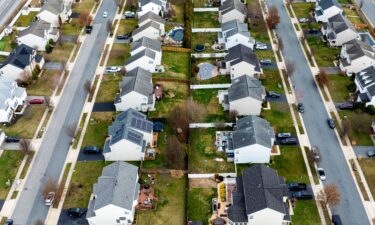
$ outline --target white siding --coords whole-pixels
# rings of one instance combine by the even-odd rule
[[[271,151],[271,149],[258,144],[254,144],[254,145],[243,147],[244,148],[235,149],[235,157],[234,161],[236,164],[249,163],[269,163]]]
[[[108,161],[141,161],[144,157],[144,152],[142,152],[142,146],[140,146],[134,143],[124,139],[112,145],[111,146],[111,152],[108,153],[104,153],[105,160]]]
[[[238,115],[255,115],[259,116],[261,112],[262,106],[262,102],[250,97],[246,97],[246,98],[239,99],[235,101],[231,101],[229,104],[229,106],[231,111],[234,110],[238,112]]]
[[[222,15],[220,11],[219,14],[219,21],[220,23],[224,23],[233,20],[238,20],[244,23],[245,17],[246,16],[237,10],[233,10],[229,12]]]
[[[18,40],[19,44],[24,44],[28,46],[36,49],[37,50],[41,51],[45,51],[45,47],[47,43],[47,38],[42,38],[38,36],[31,34],[26,34],[28,35],[18,37]]]
[[[241,44],[251,49],[253,49],[255,43],[254,43],[252,38],[247,37],[238,33],[237,34],[232,36],[228,38],[227,38],[225,46],[227,50],[228,50],[233,47],[239,44]]]
[[[24,75],[24,70],[23,70],[18,67],[13,66],[13,65],[8,64],[6,65],[0,69],[0,72],[1,76],[14,80],[18,79],[22,79]],[[28,68],[30,67],[26,67],[27,71],[28,69],[30,73],[32,71]],[[30,74],[31,76],[31,73]]]
[[[130,108],[140,111],[142,109],[142,105],[145,104],[147,104],[148,100],[148,97],[134,91],[133,91],[121,97],[121,102],[115,104],[116,110],[117,111],[125,111]]]
[[[137,34],[132,36],[132,38],[133,42],[138,40],[144,37],[148,37],[155,40],[159,40],[159,39],[161,35],[160,30],[153,27],[148,27],[148,28]]]
[[[96,216],[87,219],[89,223],[89,225],[131,225],[132,223],[127,222],[128,218],[131,221],[133,221],[134,213],[134,208],[132,211],[113,205],[108,205],[95,211]],[[125,221],[126,223],[117,223],[117,219],[121,217],[125,217],[127,220],[126,220]]]
[[[281,213],[277,211],[267,208],[262,210],[261,210],[252,214],[248,215],[249,221],[249,225],[282,225],[283,223],[284,214]]]
[[[58,27],[59,25],[59,19],[58,15],[52,13],[52,12],[45,10],[41,11],[38,15],[39,19],[43,20],[50,23],[53,27]]]
[[[254,75],[258,73],[255,72],[255,66],[243,61],[244,62],[238,63],[230,67],[230,71],[231,77],[232,80],[237,78],[243,75],[247,75],[254,78]]]
[[[152,73],[155,73],[156,71],[156,65],[160,65],[160,61],[158,64],[154,59],[149,58],[145,56],[144,57],[137,59],[139,60],[134,61],[131,63],[127,65],[125,65],[126,71],[130,71],[138,67],[142,67],[141,68],[146,70]]]

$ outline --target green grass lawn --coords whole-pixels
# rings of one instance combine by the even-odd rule
[[[67,62],[75,44],[76,43],[69,42],[65,42],[67,43],[63,43],[63,45],[57,44],[56,45],[51,53],[47,54],[44,54],[44,57],[46,61],[59,62],[63,62],[63,61]]]
[[[282,83],[281,77],[279,71],[276,69],[264,69],[263,71],[266,79],[262,80],[262,85],[267,89],[265,90],[274,91],[285,94],[284,89]]]
[[[193,19],[193,23],[192,28],[219,28],[220,26],[219,22],[218,21],[218,12],[194,12]]]
[[[314,37],[310,36],[306,38],[312,52],[319,67],[327,67],[334,66],[333,62],[338,54],[340,53],[340,48],[330,48],[322,41],[321,37]]]
[[[176,52],[171,52],[163,51],[162,58],[162,63],[165,67],[165,71],[166,72],[153,74],[153,77],[171,78],[176,79],[188,80],[190,76],[189,77],[190,57],[190,53]]]
[[[89,13],[91,11],[95,4],[95,0],[81,0],[79,4],[77,4],[77,5],[74,9],[75,12],[84,12],[84,11]]]
[[[315,201],[309,200],[298,200],[294,209],[294,214],[292,218],[293,225],[320,225],[321,223]]]
[[[79,35],[83,27],[84,26],[79,23],[79,19],[75,18],[74,18],[68,23],[63,24],[60,28],[60,33],[62,33],[64,35]]]
[[[39,13],[37,12],[30,12],[29,15],[21,15],[17,20],[15,24],[15,26],[20,27],[29,27],[31,24],[33,20],[36,16]]]
[[[193,98],[196,102],[200,103],[206,106],[207,116],[205,120],[205,122],[228,122],[229,120],[229,114],[228,112],[224,112],[222,106],[219,104],[217,96],[219,89],[195,89],[190,91]]]
[[[210,128],[208,129],[190,129],[190,148],[188,154],[188,165],[189,173],[212,173],[233,172],[235,171],[233,162],[227,162],[226,157],[224,152],[217,152],[214,144],[215,140],[215,128]],[[220,158],[225,161],[220,162],[215,160],[215,158]]]
[[[192,33],[192,53],[206,53],[219,52],[214,50],[211,47],[215,39],[216,41],[218,36],[216,32],[209,32],[205,33],[199,32],[197,33]],[[205,50],[201,52],[199,52],[195,51],[195,46],[197,45],[203,45],[205,46]]]
[[[90,198],[92,192],[93,184],[96,183],[98,178],[101,175],[103,167],[107,164],[103,161],[89,161],[87,162],[77,162],[75,166],[74,171],[70,185],[64,203],[63,207],[64,209],[76,207],[87,208]]]
[[[195,8],[203,8],[208,7],[208,0],[195,0],[193,1],[194,7]]]
[[[330,79],[330,84],[328,88],[333,101],[336,102],[343,102],[348,100],[349,95],[349,91],[348,86],[354,82],[350,80],[350,77],[345,76],[347,75],[339,74],[330,74],[332,75],[328,75],[329,81]]]
[[[102,147],[104,146],[105,138],[107,135],[108,130],[108,126],[112,124],[112,118],[114,118],[115,114],[114,112],[95,112],[91,114],[90,122],[89,123],[83,140],[82,147],[87,146],[95,146]]]
[[[260,51],[255,51],[256,54],[258,59],[260,60],[263,59],[270,59],[273,61],[271,62],[276,62],[276,60],[274,54],[272,50],[258,50]]]
[[[187,180],[186,177],[178,178],[171,177],[169,174],[160,174],[155,177],[156,181],[155,184],[156,192],[158,199],[157,205],[157,209],[152,211],[137,211],[136,218],[136,225],[186,225],[186,184]]]
[[[61,76],[61,72],[52,70],[45,70],[39,78],[32,84],[27,87],[27,91],[28,95],[33,96],[51,96],[58,83]]]
[[[183,24],[184,22],[184,4],[182,3],[176,3],[178,2],[174,3],[172,0],[171,2],[171,6],[175,11],[176,16],[169,21],[171,21],[176,23],[180,23]]]
[[[358,160],[363,172],[369,187],[373,196],[374,196],[375,192],[375,168],[374,159],[360,159]]]
[[[111,50],[107,63],[107,66],[123,66],[125,62],[126,59],[130,57],[130,45],[125,43],[114,43]]]
[[[120,74],[105,74],[100,85],[98,93],[96,97],[95,102],[113,102],[117,93],[119,92],[119,83],[122,79],[124,77]]]
[[[212,209],[211,205],[212,199],[216,196],[217,192],[217,188],[193,188],[188,191],[188,206],[187,213],[189,222],[190,221],[202,221],[204,225],[208,225],[208,221],[212,214]]]
[[[270,103],[271,105],[271,110],[263,110],[261,114],[261,117],[267,120],[271,125],[274,128],[275,132],[287,132],[296,133],[293,123],[288,104],[286,103]]]
[[[16,47],[18,45],[14,44],[12,46],[12,41],[13,43],[16,39],[16,35],[17,35],[14,31],[11,35],[5,36],[0,40],[0,51],[5,51],[9,52],[13,50],[12,49]]]
[[[348,119],[351,121],[352,133],[351,131],[350,139],[353,145],[365,146],[366,145],[373,145],[373,144],[370,137],[372,120],[374,119],[374,116],[372,116],[367,113],[352,111],[347,110],[345,111],[339,111],[339,116],[340,114],[341,119]]]
[[[18,169],[21,164],[24,154],[22,151],[5,150],[1,156],[0,157],[0,172],[1,170],[0,177],[0,199],[4,200],[7,196],[8,192],[10,188],[6,184],[7,181],[13,182],[13,180],[15,177],[18,171]]]
[[[363,24],[363,22],[354,9],[351,9],[346,7],[342,7],[342,9],[350,22],[354,25],[359,24]]]
[[[25,110],[24,114],[19,116],[19,118],[16,123],[13,124],[7,127],[2,127],[3,130],[7,135],[12,136],[19,136],[23,138],[31,139],[34,135],[45,110],[45,106],[41,105],[29,105]]]
[[[299,3],[292,3],[292,5],[294,12],[298,18],[307,17],[309,16],[310,12],[315,9],[315,3],[303,3],[297,2]]]
[[[261,18],[254,18],[248,25],[250,33],[251,31],[251,36],[257,41],[259,41],[265,43],[270,43],[270,41],[267,30],[267,27],[263,18],[262,14],[260,12]],[[261,7],[259,3],[259,1],[254,0],[250,0],[248,1],[249,3],[247,4],[251,4],[251,6],[255,7],[255,10],[253,11],[261,12]]]
[[[126,34],[127,34],[135,30],[138,25],[138,20],[136,19],[122,19],[121,21],[120,19],[120,24],[117,31],[117,35]]]

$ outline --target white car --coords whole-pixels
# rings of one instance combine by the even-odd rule
[[[325,179],[326,181],[326,176],[323,168],[317,168],[317,172],[320,180],[324,181]]]
[[[307,18],[300,18],[299,21],[301,23],[305,23],[309,21],[309,19]]]
[[[265,43],[257,42],[255,45],[255,49],[260,50],[267,50],[267,45]]]
[[[127,11],[124,13],[125,17],[126,18],[135,18],[135,13],[131,11]]]
[[[45,199],[45,205],[47,206],[51,206],[53,203],[55,195],[55,192],[49,192]]]
[[[108,14],[108,12],[106,10],[103,14],[103,18],[107,18]]]
[[[113,66],[115,67],[108,67],[104,70],[108,73],[117,73],[121,71],[121,67],[117,67]]]

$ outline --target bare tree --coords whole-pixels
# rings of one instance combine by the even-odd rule
[[[250,1],[247,5],[247,15],[249,19],[253,20],[258,17],[259,13],[259,9],[257,1]]]
[[[336,184],[329,184],[324,187],[324,189],[319,192],[318,196],[321,201],[324,202],[326,206],[328,205],[332,207],[337,206],[340,202],[340,194],[339,192]]]
[[[176,137],[177,136],[171,136],[167,139],[166,150],[166,160],[169,167],[175,169],[183,169],[184,167],[184,162],[186,154],[183,146],[178,140]]]
[[[50,178],[49,177],[44,185],[43,194],[44,198],[46,198],[50,192],[56,192],[57,188],[57,182],[53,180]]]
[[[279,51],[282,51],[284,47],[283,42],[283,41],[279,36],[277,39],[277,47]]]
[[[63,41],[64,37],[64,34],[61,28],[61,27],[60,25],[59,36],[59,37],[57,41],[59,45],[59,46],[63,46],[64,44],[64,39]]]
[[[272,6],[269,10],[268,14],[266,18],[266,22],[269,28],[271,29],[275,29],[276,27],[280,22],[280,17],[278,11],[278,9],[274,6]]]
[[[315,78],[319,86],[329,86],[330,84],[330,80],[329,80],[327,72],[323,69],[321,69],[319,73],[315,76]]]
[[[65,183],[59,183],[57,186],[55,197],[55,201],[58,202],[60,201],[64,190]]]
[[[363,0],[360,0],[358,4],[360,6],[358,7],[362,9],[364,2]]]
[[[346,136],[350,137],[352,132],[352,125],[350,120],[348,119],[343,119],[341,124],[342,128],[342,133],[345,137]]]
[[[52,110],[54,106],[52,100],[51,102],[51,98],[48,96],[45,97],[45,102],[46,106],[50,112]]]
[[[113,28],[112,21],[110,20],[108,20],[106,26],[107,32],[110,33],[110,36],[114,35],[113,34]]]
[[[74,123],[66,127],[66,133],[69,137],[74,138],[75,138],[77,130],[77,123]]]
[[[94,88],[92,84],[89,80],[86,80],[84,84],[84,89],[88,94],[92,94],[94,90]]]
[[[34,224],[35,225],[45,225],[44,221],[40,219],[39,219],[35,221]]]
[[[294,75],[295,71],[295,63],[290,61],[286,61],[285,66],[286,71],[288,76],[291,77]]]
[[[170,113],[168,119],[167,118],[168,122],[169,123],[179,139],[181,141],[185,143],[188,141],[189,133],[189,114],[186,106],[176,106]]]
[[[205,106],[191,99],[188,100],[187,110],[189,113],[189,120],[192,122],[200,122],[205,119],[205,118],[207,115],[207,111]]]
[[[169,13],[169,17],[172,18],[176,17],[176,12],[174,7],[172,6],[174,5],[172,5],[169,10],[168,13]]]
[[[32,150],[32,146],[29,140],[25,139],[21,139],[19,143],[21,150],[26,154],[24,155],[28,155],[31,154]]]
[[[238,115],[238,111],[234,110],[230,110],[229,115],[229,120],[231,121],[235,121]]]
[[[87,22],[90,15],[89,14],[87,11],[84,11],[80,13],[79,18],[79,22],[82,26],[87,25]]]

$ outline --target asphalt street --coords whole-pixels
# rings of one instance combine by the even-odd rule
[[[44,220],[47,215],[49,207],[44,205],[44,199],[42,195],[45,182],[49,179],[57,181],[61,173],[69,148],[69,143],[71,139],[66,133],[66,128],[72,124],[77,124],[87,95],[83,87],[86,80],[92,80],[94,76],[108,33],[106,30],[106,23],[109,18],[113,21],[117,8],[115,1],[102,1],[102,4],[94,21],[94,27],[93,31],[86,39],[82,46],[75,65],[71,73],[61,97],[60,101],[56,107],[48,129],[39,149],[36,158],[14,211],[12,217],[17,225],[32,225],[36,220],[40,219]],[[108,18],[102,18],[103,11],[108,11]]]
[[[317,145],[320,149],[322,160],[318,166],[325,170],[327,178],[324,184],[337,184],[341,197],[340,205],[332,208],[333,213],[340,215],[343,224],[358,225],[364,225],[369,224],[369,220],[350,172],[338,140],[333,130],[329,128],[326,121],[329,116],[325,108],[321,97],[319,93],[307,61],[294,31],[293,26],[284,6],[283,1],[277,0],[267,0],[268,7],[274,6],[278,9],[281,21],[276,30],[277,34],[282,40],[285,46],[282,52],[286,61],[294,62],[296,69],[292,78],[292,82],[295,87],[299,101],[304,103],[305,108],[305,112],[302,116],[311,145]]]
[[[0,0],[0,27],[4,25],[13,12],[15,11],[17,7],[21,2],[21,0]]]
[[[372,26],[375,26],[375,4],[374,0],[362,0],[363,4],[363,5],[361,9],[362,11],[370,21],[372,24]],[[360,4],[361,0],[355,0],[358,5]]]

